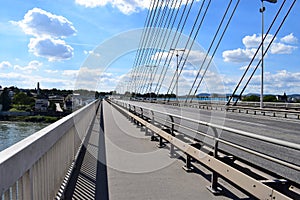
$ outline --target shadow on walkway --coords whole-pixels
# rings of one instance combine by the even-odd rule
[[[64,199],[86,199],[109,200],[108,183],[106,161],[106,152],[104,134],[103,106],[101,103],[99,111],[96,118],[95,118],[89,131],[89,135],[86,139],[88,142],[82,148],[79,154],[78,158],[76,162],[76,166],[73,171],[69,182],[66,188],[65,192]]]

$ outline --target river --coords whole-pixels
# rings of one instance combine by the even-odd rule
[[[38,123],[22,122],[0,121],[0,151],[1,151],[18,142],[36,132],[50,124],[42,123]]]

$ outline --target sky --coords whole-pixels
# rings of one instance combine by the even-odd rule
[[[92,89],[102,91],[111,91],[123,85],[122,81],[132,68],[137,47],[144,24],[147,16],[150,0],[144,0],[45,0],[11,1],[0,0],[0,86],[4,87],[15,86],[21,88],[35,88],[39,81],[41,88],[76,89]],[[247,67],[261,40],[261,15],[259,11],[261,0],[241,0],[233,19],[214,57],[214,70],[209,71],[205,82],[212,85],[216,82],[221,82],[224,93],[231,93]],[[265,93],[281,94],[285,92],[289,94],[300,93],[300,51],[299,47],[300,33],[299,18],[300,3],[296,2],[294,7],[265,57]],[[209,49],[211,34],[209,23],[213,23],[218,16],[219,10],[225,8],[224,1],[213,1],[207,20],[207,28],[202,31],[196,41],[205,50]],[[278,0],[278,4],[265,3],[265,27],[267,28],[283,0]],[[260,93],[260,70],[258,70],[245,93]],[[186,93],[192,80],[189,80],[189,73],[196,74],[199,63],[194,68],[183,71],[183,76],[186,75],[186,85],[182,81],[181,88],[182,93]],[[274,28],[267,37],[266,45],[275,33]],[[129,37],[128,34],[135,39],[134,43],[129,40],[123,41],[122,37]],[[204,88],[198,92],[216,92]],[[191,26],[188,24],[184,33],[188,33]],[[196,0],[194,4],[200,4],[202,0]],[[106,57],[113,56],[103,61],[102,56]],[[199,59],[200,56],[195,54],[194,57]],[[114,41],[113,46],[110,41]],[[89,62],[94,62],[94,66]]]

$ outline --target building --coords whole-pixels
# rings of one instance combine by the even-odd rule
[[[288,102],[288,98],[285,92],[284,95],[277,95],[276,97],[277,101],[286,102]]]
[[[49,99],[36,99],[35,106],[35,111],[40,112],[45,112],[47,111],[50,104],[51,103],[47,100]]]

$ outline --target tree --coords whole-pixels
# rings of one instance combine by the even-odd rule
[[[2,108],[3,111],[8,111],[10,108],[11,101],[9,96],[9,92],[7,88],[5,88],[0,96],[0,105],[1,103],[3,107]]]
[[[260,97],[256,95],[253,95],[245,97],[244,96],[243,101],[260,102],[258,101],[260,101]]]
[[[264,96],[263,100],[265,101],[263,102],[277,102],[276,96],[272,95],[266,95],[268,96]]]
[[[21,92],[17,94],[16,94],[13,99],[13,103],[19,105],[24,105],[33,106],[35,102],[34,98],[32,97],[26,96],[28,95],[22,92]]]

